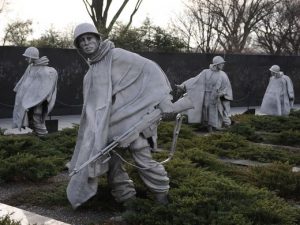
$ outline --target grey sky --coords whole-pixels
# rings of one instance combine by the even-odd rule
[[[92,22],[86,11],[82,0],[6,0],[10,2],[9,10],[4,13],[0,14],[0,32],[2,33],[7,24],[18,19],[24,20],[31,19],[33,22],[34,36],[40,36],[38,35],[52,26],[56,30],[62,30],[67,27],[72,27],[81,22]],[[166,27],[172,16],[182,10],[182,0],[144,0],[138,12],[134,18],[133,26],[138,26],[143,22],[147,15],[155,25]],[[129,13],[134,6],[135,1],[131,0],[126,7],[126,9],[121,16],[121,20],[127,22],[129,18]]]

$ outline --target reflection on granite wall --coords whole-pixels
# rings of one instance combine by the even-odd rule
[[[225,55],[226,64],[224,70],[228,75],[233,88],[234,98],[232,106],[253,106],[260,105],[267,85],[270,74],[268,69],[274,64],[278,64],[282,69],[293,81],[296,96],[295,103],[299,105],[298,89],[300,89],[300,56],[280,56],[258,55]],[[48,56],[51,66],[55,68],[59,73],[57,100],[54,110],[52,111],[52,115],[57,115],[80,114],[82,103],[82,81],[85,73],[88,67],[84,61],[77,53],[75,49],[52,49],[40,48],[40,56]],[[27,66],[23,56],[25,48],[13,47],[0,47],[0,117],[11,117],[13,108],[15,94],[13,91],[14,86],[23,74]],[[175,84],[179,84],[184,81],[196,75],[202,70],[208,67],[214,55],[208,54],[186,53],[140,53],[141,55],[154,61],[160,65],[167,75],[173,88]],[[175,99],[179,97],[174,93]]]

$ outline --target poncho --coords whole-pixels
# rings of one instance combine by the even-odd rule
[[[208,101],[206,104],[214,105],[215,111],[214,113],[211,109],[210,116],[210,121],[213,121],[213,124],[209,124],[215,127],[220,127],[220,121],[219,117],[222,117],[223,111],[224,109],[221,101],[219,96],[221,95],[225,99],[231,101],[233,98],[232,94],[232,90],[230,82],[225,72],[221,71],[216,71],[211,65],[211,68],[203,70],[200,74],[182,83],[185,87],[188,94],[192,100],[194,105],[194,109],[187,110],[188,120],[189,123],[202,123],[204,119],[203,114],[204,101]]]
[[[90,60],[89,59],[90,67],[84,79],[84,85],[83,89],[84,101],[77,141],[73,155],[70,163],[69,170],[71,171],[81,165],[104,148],[110,142],[116,137],[122,134],[142,119],[145,114],[154,110],[156,106],[166,98],[170,97],[171,88],[166,76],[157,64],[139,55],[119,48],[114,48],[113,42],[107,41],[103,41],[99,48],[97,56]],[[91,197],[96,194],[98,183],[97,177],[108,171],[108,163],[103,163],[105,156],[95,163],[91,164],[72,177],[67,188],[67,196],[74,209]],[[156,129],[153,129],[153,138],[156,134]]]
[[[291,80],[288,76],[284,75],[280,76],[282,77],[277,78],[273,76],[271,77],[267,88],[263,98],[260,111],[264,114],[271,115],[276,115],[280,116],[283,115],[287,115],[289,114],[292,107],[293,107],[294,95],[293,85]]]
[[[57,90],[57,79],[58,77],[57,72],[54,68],[47,66],[49,61],[45,56],[39,59],[34,61],[34,63],[29,65],[21,78],[16,85],[14,89],[16,93],[15,102],[13,113],[13,124],[12,128],[20,128],[25,125],[24,120],[27,114],[28,109],[47,101],[48,105],[47,109],[41,114],[44,119],[53,108],[55,103]]]

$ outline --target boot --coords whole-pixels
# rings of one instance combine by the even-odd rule
[[[134,213],[135,211],[133,206],[133,202],[136,200],[136,196],[133,196],[123,202],[122,205],[123,205],[124,211],[123,213]]]
[[[165,192],[161,193],[156,193],[155,196],[156,200],[159,204],[166,205],[169,203],[168,198],[168,194]]]
[[[123,216],[125,214],[129,215],[133,213],[135,213],[135,211],[133,207],[133,202],[136,198],[136,196],[133,196],[131,197],[123,202],[122,201],[122,206],[123,210],[122,215],[114,216],[110,218],[110,221],[114,223],[120,224],[121,225],[125,225],[127,224]]]
[[[208,132],[211,133],[213,132],[213,127],[209,125],[207,127]]]

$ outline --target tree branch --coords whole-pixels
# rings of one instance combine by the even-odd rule
[[[114,24],[118,18],[125,7],[129,0],[124,0],[122,4],[115,15],[114,16],[111,21],[108,27],[107,28],[107,29],[109,32],[112,28]]]
[[[129,21],[125,28],[125,30],[126,32],[129,28],[133,20],[134,15],[135,15],[139,8],[143,0],[137,0],[137,2],[133,11],[130,16],[130,17]]]
[[[104,22],[105,26],[106,25],[108,14],[109,9],[112,2],[112,0],[107,0],[106,6],[104,12],[103,16]]]

